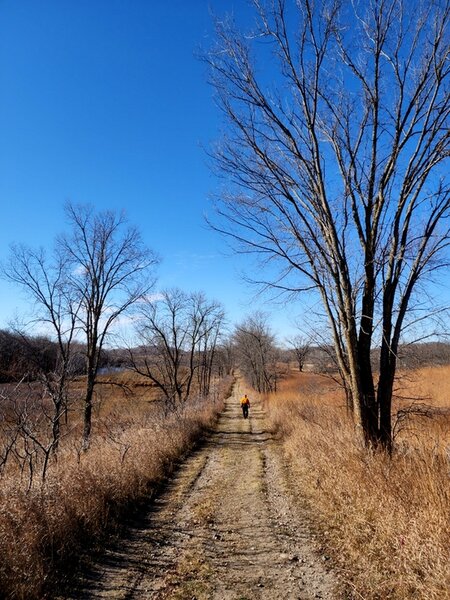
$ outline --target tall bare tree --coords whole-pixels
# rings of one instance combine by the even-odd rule
[[[59,250],[70,266],[70,287],[75,293],[81,306],[78,316],[79,326],[85,336],[86,346],[86,365],[87,379],[84,406],[83,446],[88,449],[90,440],[94,387],[95,387],[101,352],[114,324],[139,300],[147,295],[154,283],[153,268],[157,261],[155,255],[144,246],[139,231],[127,224],[124,213],[117,214],[111,211],[95,212],[92,206],[84,206],[67,203],[66,210],[71,232],[59,239]]]
[[[265,270],[274,274],[262,283],[294,293],[312,289],[319,292],[333,338],[340,370],[351,400],[356,423],[367,444],[391,448],[391,405],[399,339],[420,298],[420,285],[446,264],[449,239],[450,196],[448,178],[450,95],[449,0],[370,0],[366,2],[345,2],[341,0],[253,0],[258,23],[254,32],[242,36],[230,20],[217,21],[217,45],[204,57],[210,66],[211,80],[228,123],[227,134],[215,152],[216,166],[232,183],[219,202],[219,213],[226,218],[216,227],[235,238],[243,251],[255,252],[278,268]],[[379,378],[375,381],[371,363],[371,348],[379,346]]]

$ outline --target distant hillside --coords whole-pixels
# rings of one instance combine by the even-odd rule
[[[402,369],[414,369],[423,366],[437,366],[450,364],[450,344],[441,342],[431,342],[427,343],[405,344],[400,346],[398,358],[398,367]],[[334,359],[334,351],[332,347],[319,347],[312,345],[306,355],[303,367],[303,370],[307,372],[316,372],[323,373],[332,371],[336,371],[336,362]],[[295,362],[292,355],[292,351],[284,350],[281,355],[283,361],[289,362],[290,366],[295,368]],[[377,368],[379,363],[378,359],[380,350],[376,349],[372,352],[373,358],[373,369]]]
[[[405,368],[415,368],[427,365],[445,365],[450,363],[450,344],[439,342],[432,342],[428,343],[414,344],[400,346],[399,351],[399,366]]]

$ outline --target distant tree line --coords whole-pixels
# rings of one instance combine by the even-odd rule
[[[40,374],[49,374],[57,368],[58,358],[58,344],[48,336],[32,335],[3,328],[0,332],[0,383],[15,383],[21,381],[35,381]],[[86,350],[85,345],[76,342],[74,349],[74,361],[72,369],[72,374],[77,376],[86,374],[85,354]],[[114,350],[102,349],[99,361],[99,369],[123,366],[123,360]]]

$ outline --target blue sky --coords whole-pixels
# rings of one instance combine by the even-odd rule
[[[0,0],[0,260],[6,259],[11,242],[50,247],[55,236],[65,229],[63,202],[92,203],[99,209],[125,209],[131,223],[138,225],[147,244],[163,258],[158,271],[158,288],[178,286],[187,291],[204,291],[209,298],[222,301],[232,322],[238,321],[257,306],[272,314],[273,329],[282,336],[288,334],[299,309],[269,305],[254,298],[255,290],[243,283],[239,275],[245,266],[242,257],[229,256],[225,241],[207,227],[203,215],[212,212],[210,196],[220,185],[209,172],[205,150],[218,136],[221,119],[206,81],[205,66],[194,56],[198,47],[210,45],[212,32],[211,8],[217,15],[234,10],[244,21],[250,15],[245,1],[215,0],[41,0]],[[25,306],[17,289],[0,280],[0,327],[5,327],[14,314],[20,315]]]

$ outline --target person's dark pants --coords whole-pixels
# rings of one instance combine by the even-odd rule
[[[243,404],[242,406],[243,416],[244,418],[248,418],[249,408],[247,404]]]

